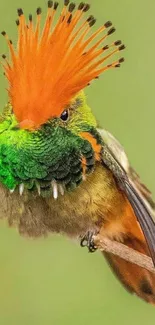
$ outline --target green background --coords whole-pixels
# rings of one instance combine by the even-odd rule
[[[100,253],[88,254],[86,250],[80,248],[78,243],[56,236],[34,241],[21,238],[16,230],[7,228],[5,224],[1,223],[0,232],[0,325],[47,325],[51,324],[58,325],[65,324],[69,325],[102,324],[132,324],[151,325],[155,324],[155,308],[126,293],[109,269]],[[155,196],[155,154],[154,145],[155,129],[154,125],[155,113],[155,90],[154,86],[155,64],[154,56],[155,46],[155,0],[146,1],[136,0],[88,0],[93,6],[91,12],[98,18],[97,24],[99,25],[110,19],[118,29],[114,39],[122,38],[128,48],[124,53],[126,60],[122,68],[107,72],[87,90],[88,100],[101,125],[113,133],[125,147],[132,163]],[[22,6],[26,13],[34,12],[36,7],[41,6],[45,12],[46,6],[45,0],[6,0],[0,0],[0,30],[6,30],[15,42],[17,37],[15,24],[16,14],[16,8]],[[7,95],[5,89],[6,85],[1,72],[0,79],[0,103],[2,108],[6,101]],[[7,47],[4,40],[1,36],[0,43],[0,53],[7,53]]]

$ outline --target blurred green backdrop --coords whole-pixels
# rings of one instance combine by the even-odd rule
[[[16,230],[7,228],[6,224],[1,223],[0,230],[0,325],[47,325],[52,324],[57,325],[114,324],[130,324],[153,325],[155,321],[155,308],[126,293],[110,271],[100,253],[89,255],[87,251],[80,248],[78,244],[61,237],[54,236],[49,238],[35,241],[21,238]],[[154,148],[155,128],[154,124],[155,114],[155,97],[154,84],[155,66],[154,62],[155,40],[154,34],[155,26],[155,0],[146,1],[136,0],[89,0],[92,6],[92,12],[98,19],[98,25],[109,19],[113,21],[117,29],[116,39],[122,38],[128,48],[124,53],[126,61],[122,68],[108,72],[104,75],[87,90],[88,100],[101,125],[112,132],[124,145],[132,163],[155,195],[155,152]],[[27,14],[39,6],[46,10],[46,0],[10,0],[4,1],[0,0],[0,30],[6,30],[11,38],[16,42],[17,34],[14,22],[16,18],[16,7],[22,7]],[[7,96],[5,90],[6,85],[1,72],[0,77],[0,87],[1,91],[0,102],[2,108],[5,103]],[[7,47],[3,38],[0,38],[0,53],[7,53]]]

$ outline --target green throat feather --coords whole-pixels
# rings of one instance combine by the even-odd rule
[[[54,118],[43,125],[37,130],[28,130],[20,129],[13,113],[10,104],[6,107],[1,118],[0,129],[0,181],[12,191],[19,185],[22,193],[24,187],[30,190],[37,190],[42,196],[51,195],[55,182],[61,185],[60,190],[62,193],[64,189],[71,190],[75,188],[82,182],[84,175],[82,163],[82,159],[85,158],[86,164],[86,174],[92,172],[95,166],[95,159],[93,147],[90,142],[80,136],[81,132],[89,132],[96,135],[96,122],[89,107],[87,106],[85,97],[82,92],[70,105],[67,109],[69,110],[69,117],[68,121],[64,122],[59,118]],[[102,140],[98,137],[99,142]]]

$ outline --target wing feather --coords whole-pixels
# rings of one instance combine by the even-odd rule
[[[130,165],[124,150],[117,140],[108,132],[104,130],[99,130],[99,132],[102,137],[103,141],[103,149],[102,158],[103,162],[112,172],[120,188],[126,195],[134,211],[142,230],[149,248],[150,252],[154,264],[155,266],[155,222],[153,218],[155,215],[155,204],[152,199],[150,191],[142,184],[138,175],[134,171]]]

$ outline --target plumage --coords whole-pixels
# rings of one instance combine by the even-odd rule
[[[58,2],[48,1],[48,12],[41,35],[40,33],[41,8],[36,9],[37,17],[35,25],[30,14],[28,24],[22,10],[18,9],[18,18],[16,22],[18,30],[18,43],[15,47],[5,32],[1,32],[7,41],[11,56],[11,62],[3,55],[3,66],[8,83],[8,90],[9,102],[4,109],[0,119],[0,182],[10,191],[12,196],[18,192],[20,209],[20,213],[8,213],[8,219],[9,225],[15,224],[23,234],[37,237],[48,232],[64,233],[72,237],[82,238],[87,232],[98,232],[103,236],[122,242],[138,251],[151,256],[155,265],[155,223],[153,218],[155,214],[155,206],[150,193],[130,166],[124,150],[115,138],[105,130],[99,129],[96,120],[87,103],[83,90],[93,79],[97,79],[101,73],[112,68],[118,68],[125,59],[116,57],[111,63],[104,63],[126,47],[118,40],[106,43],[108,38],[116,31],[109,20],[97,30],[88,35],[97,20],[92,15],[87,16],[90,6],[82,2],[75,8],[75,4],[65,0],[61,13],[55,26],[53,22],[58,6]],[[118,277],[129,291],[135,293],[146,301],[155,304],[155,276],[149,272],[137,266],[109,254],[105,254],[106,258]],[[33,205],[42,211],[42,204],[46,204],[48,212],[46,216],[43,212],[39,221],[36,211],[31,218],[24,208],[24,204],[29,208]]]

